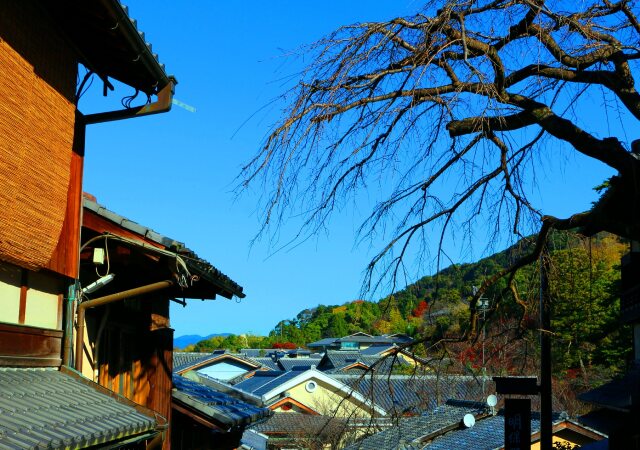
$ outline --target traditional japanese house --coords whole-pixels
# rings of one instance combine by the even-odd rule
[[[170,301],[184,304],[186,298],[201,299],[244,297],[243,288],[207,262],[199,258],[181,242],[171,239],[102,207],[91,198],[85,198],[84,205],[80,259],[81,302],[78,307],[79,332],[76,341],[76,355],[83,355],[75,361],[76,369],[103,386],[155,411],[172,422],[172,397],[173,331],[170,327],[169,308]],[[181,418],[176,422],[180,436],[185,435],[180,425],[189,421]]]
[[[60,366],[72,362],[73,305],[76,299],[76,282],[79,272],[79,256],[85,126],[89,124],[167,111],[170,107],[175,80],[167,75],[123,7],[115,0],[49,2],[43,0],[4,1],[0,5],[0,183],[0,374],[0,444],[13,448],[60,447],[76,448],[97,445],[124,446],[131,448],[162,443],[167,419],[103,388]],[[77,84],[80,63],[88,70],[85,80],[92,76],[103,84],[105,93],[114,89],[114,79],[155,99],[149,104],[120,111],[84,115],[76,108],[84,83]],[[63,409],[74,414],[59,414]]]

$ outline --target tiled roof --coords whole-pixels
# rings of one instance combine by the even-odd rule
[[[257,420],[268,416],[272,412],[267,408],[258,407],[245,402],[232,396],[218,391],[213,388],[178,375],[173,375],[173,385],[172,398],[186,404],[192,408],[209,417],[228,426],[235,426],[252,423]]]
[[[345,450],[394,450],[420,448],[411,446],[411,442],[421,437],[444,429],[460,422],[465,414],[480,414],[483,410],[482,405],[474,404],[445,404],[422,416],[403,418],[399,419],[392,427],[368,437],[346,448]],[[447,449],[456,449],[460,447],[452,446]]]
[[[281,350],[277,349],[241,349],[239,353],[244,355],[250,358],[263,357],[269,356],[276,353],[277,352],[282,352]]]
[[[259,371],[255,373],[253,377],[244,380],[234,385],[235,388],[251,393],[255,393],[256,390],[268,383],[281,376],[285,372],[281,371],[277,371]]]
[[[389,415],[401,415],[407,413],[418,413],[424,411],[429,411],[451,398],[473,401],[483,401],[488,394],[494,392],[495,388],[492,381],[486,380],[484,394],[481,380],[470,376],[444,376],[438,377],[431,375],[412,376],[402,375],[372,375],[368,373],[363,376],[343,375],[330,375],[335,379],[348,385],[386,410]]]
[[[247,448],[253,450],[267,450],[267,445],[268,437],[258,432],[249,429],[245,429],[241,439],[242,446],[239,448]]]
[[[329,429],[334,429],[336,425],[344,428],[347,424],[347,420],[329,416],[301,414],[295,413],[275,413],[266,420],[251,426],[251,430],[261,433],[268,434],[275,433],[298,434],[309,434],[313,435]]]
[[[282,375],[274,379],[268,383],[255,390],[254,393],[256,395],[263,395],[290,380],[298,376],[301,372],[295,370],[291,370],[283,373]]]
[[[68,40],[73,44],[82,63],[105,79],[112,78],[129,85],[147,94],[152,94],[167,85],[172,77],[167,75],[163,64],[159,62],[158,55],[153,52],[151,44],[146,42],[144,33],[138,29],[136,20],[129,17],[128,8],[116,0],[108,0],[89,2],[78,0],[66,1],[63,6],[57,2],[42,2],[42,6],[49,12]]]
[[[354,364],[359,363],[363,364],[368,367],[372,367],[375,372],[389,374],[394,367],[406,365],[407,363],[401,355],[397,358],[389,357],[384,358],[379,355],[364,354],[360,351],[328,350],[325,355],[322,361],[318,366],[319,370],[329,373],[334,374],[344,373],[344,369]]]
[[[329,346],[335,342],[336,342],[338,338],[325,338],[318,341],[308,344],[307,343],[307,347],[311,348],[316,347]]]
[[[579,395],[579,399],[585,402],[594,404],[615,410],[630,411],[633,405],[633,397],[640,398],[640,365],[636,365],[629,370],[623,377],[611,381],[596,388],[590,390]]]
[[[238,389],[228,381],[224,381],[205,375],[205,374],[196,372],[195,377],[189,376],[188,378],[199,383],[210,387],[219,392],[227,394],[252,404],[259,406],[264,406],[264,402],[260,396],[256,396],[250,393]]]
[[[328,350],[323,358],[322,363],[318,368],[324,371],[326,370],[337,369],[356,363],[360,358],[360,351],[355,351]]]
[[[387,345],[374,345],[369,347],[365,349],[360,350],[361,355],[374,356],[379,355],[382,353],[392,349],[396,347],[395,344],[391,344]]]
[[[287,352],[288,355],[303,355],[308,356],[311,352],[311,351],[306,349],[300,348],[295,348],[297,349],[292,349],[288,351]]]
[[[504,423],[505,419],[503,413],[494,416],[490,416],[476,421],[474,426],[469,428],[464,427],[447,433],[435,439],[429,444],[423,447],[430,450],[449,450],[454,448],[458,450],[489,450],[497,448],[501,448],[504,444]],[[531,433],[537,432],[540,428],[539,414],[533,412],[531,419]]]
[[[131,402],[121,397],[104,393],[101,387],[74,374],[60,371],[54,368],[0,368],[0,448],[20,449],[25,448],[83,448],[155,431],[158,424],[153,416],[145,414]]]
[[[243,288],[226,275],[206,261],[200,258],[191,250],[186,248],[185,244],[160,234],[148,228],[126,218],[85,197],[83,200],[83,207],[108,220],[115,223],[124,229],[131,231],[152,241],[164,246],[166,250],[183,259],[189,270],[194,274],[214,285],[219,290],[217,293],[227,298],[232,298],[234,295],[239,297],[244,298]],[[134,239],[129,242],[136,242]]]
[[[173,352],[173,371],[177,372],[194,365],[208,358],[212,355],[210,353],[192,352]]]
[[[198,370],[207,366],[209,361],[213,364],[220,360],[224,360],[226,358],[230,358],[241,364],[246,364],[249,368],[254,367],[258,364],[255,360],[236,354],[231,353],[224,350],[217,350],[211,353],[188,353],[174,352],[174,373],[186,371],[192,368],[197,368]],[[180,355],[177,359],[184,364],[176,365],[176,355]],[[199,358],[198,355],[202,355]]]
[[[355,342],[367,344],[389,344],[393,343],[393,339],[387,337],[381,336],[356,335],[355,335],[344,337],[336,340],[337,343],[346,342]]]
[[[294,370],[277,372],[273,371],[257,372],[253,377],[239,383],[234,386],[235,388],[261,396],[299,375],[303,371]]]
[[[277,371],[281,370],[281,368],[276,361],[275,361],[270,357],[253,357],[250,359],[260,364],[265,367],[269,368],[269,369]]]
[[[285,370],[291,370],[294,368],[300,368],[309,369],[312,365],[317,367],[321,359],[317,358],[281,358],[277,363]]]

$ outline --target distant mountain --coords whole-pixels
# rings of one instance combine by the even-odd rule
[[[375,335],[390,333],[405,333],[410,335],[427,332],[431,335],[443,335],[449,328],[462,326],[468,315],[468,302],[473,293],[473,286],[479,286],[488,278],[500,271],[531,250],[533,239],[524,239],[507,249],[471,263],[454,264],[441,270],[436,274],[425,276],[404,288],[376,302],[356,300],[339,305],[321,305],[303,310],[294,318],[280,321],[270,335],[284,342],[289,341],[301,346],[328,337],[338,337],[357,332],[363,332]],[[587,242],[570,232],[555,232],[549,239],[549,246],[555,258],[569,258],[575,264],[580,255],[587,255],[586,262],[582,261],[588,267],[592,252],[596,256],[596,250],[605,255],[611,255],[610,261],[602,267],[618,264],[620,248],[624,247],[620,240],[606,233],[595,236]],[[586,276],[588,286],[595,285],[600,282],[613,292],[612,280],[595,280],[597,264],[585,274],[581,272],[570,279],[584,281]],[[535,280],[535,263],[521,270],[519,278],[521,289],[534,284],[529,280]],[[505,284],[503,280],[486,290],[484,297],[493,300],[503,295]],[[511,300],[503,303],[504,315],[508,304],[514,308],[513,317],[521,313]],[[570,267],[573,275],[579,270]],[[593,289],[589,287],[586,291],[589,296]],[[568,251],[572,256],[563,256]]]
[[[231,333],[219,333],[215,334],[211,334],[206,336],[194,335],[186,335],[174,338],[173,344],[174,348],[181,349],[193,344],[197,343],[197,342],[215,337],[226,337],[231,335]]]

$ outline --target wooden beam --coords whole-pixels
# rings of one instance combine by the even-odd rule
[[[100,216],[94,212],[88,209],[84,209],[83,214],[83,221],[82,226],[99,234],[109,233],[126,238],[132,239],[160,249],[165,249],[165,246],[136,233],[126,229],[119,225]]]
[[[58,366],[61,364],[62,330],[47,330],[28,326],[0,323],[0,365],[33,366]]]
[[[188,417],[198,423],[208,428],[221,431],[227,431],[214,423],[204,418],[200,415],[180,405],[174,400],[172,400],[172,409]]]
[[[28,285],[28,271],[25,269],[21,269],[21,284],[20,288],[19,309],[19,313],[18,324],[25,324],[26,310],[27,297]]]

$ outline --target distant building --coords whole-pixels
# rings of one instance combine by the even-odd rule
[[[378,336],[370,335],[362,332],[358,332],[351,335],[340,338],[327,338],[308,344],[307,347],[318,351],[335,350],[362,350],[372,346],[383,346],[408,344],[414,341],[409,336],[402,334],[397,334]]]
[[[484,403],[449,400],[444,404],[420,416],[400,419],[396,425],[366,438],[347,447],[346,450],[455,450],[504,449],[504,416],[501,410],[497,415],[492,415]],[[603,434],[556,414],[553,423],[553,441],[558,443],[579,446],[600,441],[606,438]],[[533,450],[539,449],[540,430],[539,413],[533,413],[531,423],[531,446]],[[462,419],[466,416],[473,418],[465,423]]]

